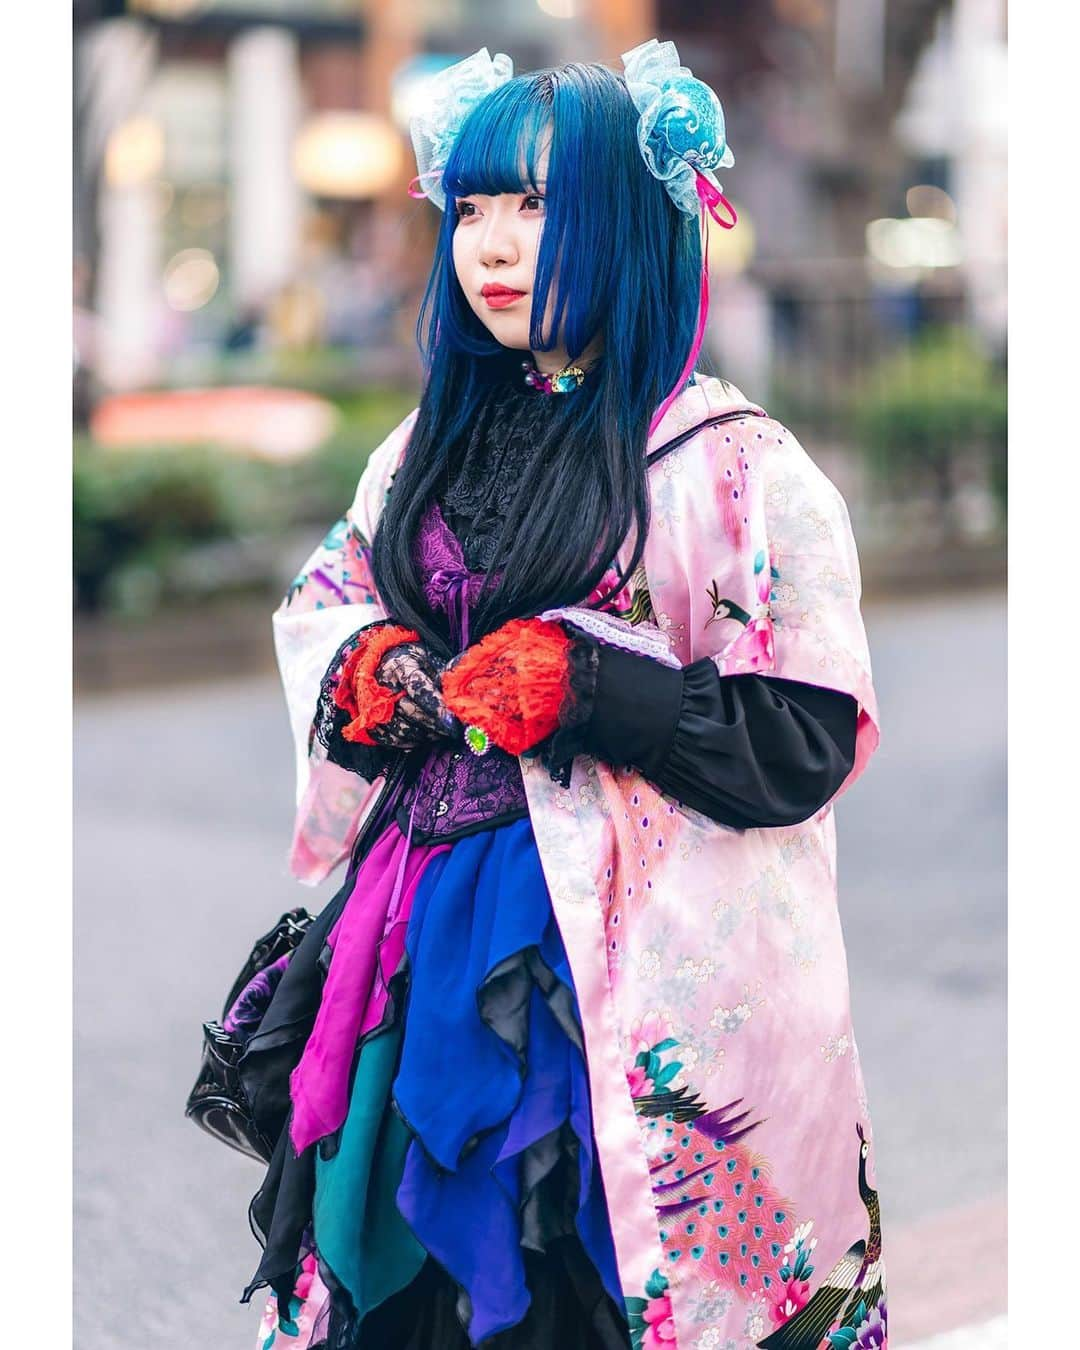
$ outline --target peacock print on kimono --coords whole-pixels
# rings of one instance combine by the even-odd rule
[[[797,1222],[796,1206],[777,1189],[767,1160],[750,1147],[745,1139],[761,1124],[738,1098],[712,1110],[688,1084],[673,1088],[683,1068],[666,1015],[653,1011],[632,1025],[630,1042],[637,1054],[627,1073],[631,1095],[642,1132],[667,1268],[655,1271],[642,1297],[626,1299],[633,1350],[657,1350],[674,1335],[669,1281],[684,1262],[697,1265],[705,1279],[749,1301],[762,1300],[776,1329],[755,1344],[763,1350],[887,1350],[886,1309],[878,1195],[868,1182],[866,1162],[870,1146],[859,1123],[859,1193],[869,1215],[869,1236],[850,1246],[811,1298],[812,1256],[817,1243],[812,1220]]]
[[[630,1077],[634,1106],[641,1124],[665,1255],[672,1267],[679,1262],[700,1263],[707,1278],[743,1296],[764,1292],[770,1300],[782,1295],[780,1268],[795,1225],[792,1205],[773,1185],[768,1163],[743,1141],[758,1125],[739,1098],[712,1110],[687,1085],[673,1090],[669,1084],[683,1066],[677,1059],[662,1066],[662,1058],[680,1043],[667,1036],[638,1054]]]
[[[813,1297],[793,1316],[765,1338],[756,1342],[760,1350],[815,1350],[824,1343],[828,1350],[884,1350],[887,1346],[887,1319],[878,1194],[868,1183],[866,1163],[870,1148],[861,1126],[856,1124],[859,1141],[859,1192],[869,1216],[869,1235],[853,1243],[825,1277]]]

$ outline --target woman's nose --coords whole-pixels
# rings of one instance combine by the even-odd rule
[[[506,222],[494,220],[486,223],[481,241],[479,257],[484,264],[493,265],[500,263],[511,264],[517,260],[517,248],[512,236],[512,230]]]

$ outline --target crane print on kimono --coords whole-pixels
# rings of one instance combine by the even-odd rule
[[[623,1295],[635,1347],[731,1350],[885,1345],[885,1287],[869,1116],[850,1012],[846,957],[837,906],[834,803],[797,826],[739,831],[724,827],[662,795],[638,773],[579,756],[565,787],[527,754],[520,759],[533,830],[578,994],[586,1045],[594,1126]],[[652,516],[642,564],[614,606],[619,643],[680,664],[711,657],[724,675],[756,671],[849,692],[858,702],[857,756],[840,795],[862,774],[878,742],[878,716],[861,613],[858,562],[844,499],[790,433],[728,383],[700,375],[672,404],[648,442],[650,453],[675,442],[649,469]],[[289,866],[300,879],[314,884],[346,856],[378,787],[333,769],[308,740],[318,681],[339,643],[364,623],[385,617],[367,568],[359,607],[312,580],[328,563],[356,576],[413,424],[414,412],[372,454],[347,517],[350,537],[305,569],[308,579],[275,616],[275,637],[296,740],[299,806]]]
[[[869,1116],[850,1013],[847,962],[837,906],[834,802],[797,826],[740,831],[724,827],[662,795],[638,773],[581,756],[564,788],[528,756],[521,760],[537,843],[578,991],[585,1031],[598,1150],[634,1346],[728,1350],[885,1345],[885,1284]],[[630,631],[663,635],[680,663],[711,657],[722,674],[760,672],[849,692],[858,702],[856,761],[838,796],[862,774],[878,742],[878,716],[862,617],[857,556],[844,499],[788,431],[722,381],[699,377],[656,430],[650,450],[700,426],[649,470],[653,512],[639,588],[628,610],[654,616]],[[722,412],[746,414],[705,426]]]

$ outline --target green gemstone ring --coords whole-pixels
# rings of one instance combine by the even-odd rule
[[[467,746],[476,756],[481,756],[487,753],[490,748],[491,743],[487,733],[473,723],[464,728],[464,738]]]

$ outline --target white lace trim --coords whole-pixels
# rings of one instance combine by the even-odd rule
[[[644,623],[633,625],[621,617],[582,607],[562,607],[545,610],[538,617],[544,620],[564,620],[574,625],[603,644],[613,646],[651,658],[668,667],[681,669],[681,662],[673,650],[670,638],[655,625]]]

